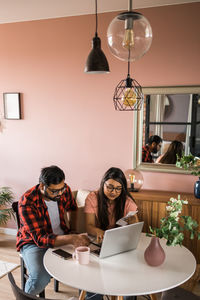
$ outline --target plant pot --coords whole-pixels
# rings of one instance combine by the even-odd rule
[[[144,253],[144,258],[148,265],[153,266],[158,266],[162,264],[164,262],[165,258],[165,253],[163,249],[160,244],[160,241],[158,237],[152,237],[149,245],[146,249]]]
[[[200,199],[200,177],[198,181],[197,180],[194,186],[194,194],[196,198]]]

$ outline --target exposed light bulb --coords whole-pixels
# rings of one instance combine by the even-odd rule
[[[135,175],[131,174],[129,174],[130,182],[133,183],[134,183],[135,179]]]
[[[133,47],[134,45],[134,34],[133,29],[127,29],[126,28],[125,33],[122,45],[124,46],[122,47],[129,49]]]
[[[137,96],[133,89],[128,87],[128,88],[125,89],[124,94],[122,97],[123,104],[126,106],[132,106],[136,103],[137,99]]]
[[[124,48],[130,49],[130,48],[134,47],[134,39],[133,22],[133,18],[127,18],[125,21],[125,32],[122,44]]]

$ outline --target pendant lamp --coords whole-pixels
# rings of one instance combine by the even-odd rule
[[[128,61],[128,71],[127,78],[120,81],[115,90],[113,99],[115,108],[116,110],[125,111],[137,111],[141,110],[144,100],[144,96],[140,84],[134,79],[130,78],[130,62],[134,61],[138,59],[144,55],[149,49],[151,45],[152,39],[152,30],[150,24],[146,18],[141,14],[137,12],[132,11],[132,0],[128,0],[128,11],[121,13],[114,18],[110,24],[107,31],[107,39],[109,48],[112,54],[119,59],[124,61]]]
[[[134,61],[142,57],[149,49],[151,45],[152,41],[152,30],[149,21],[141,14],[137,12],[132,11],[132,0],[128,0],[128,11],[121,13],[114,18],[111,22],[107,30],[107,40],[109,48],[112,54],[119,59],[125,61]],[[130,55],[128,54],[130,50]]]
[[[136,80],[131,78],[130,75],[130,61],[128,61],[128,71],[127,78],[120,81],[119,83],[115,89],[113,100],[114,104],[116,110],[123,111],[137,111],[141,110],[144,101],[144,97],[141,86],[140,85]]]
[[[92,49],[87,59],[85,67],[84,72],[89,73],[94,73],[98,74],[103,73],[108,73],[110,72],[108,62],[105,55],[102,50],[101,47],[101,41],[99,37],[98,36],[97,29],[98,25],[97,6],[97,0],[95,0],[95,9],[96,23],[96,27],[95,36],[92,41]]]

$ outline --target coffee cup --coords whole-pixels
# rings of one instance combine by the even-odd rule
[[[77,261],[80,264],[88,264],[90,259],[90,248],[85,246],[81,246],[76,248],[74,253],[73,254],[73,259]]]

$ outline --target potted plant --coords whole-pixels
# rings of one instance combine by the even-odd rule
[[[9,219],[13,216],[14,216],[14,212],[13,212],[12,208],[8,208],[6,207],[7,205],[12,203],[14,198],[14,196],[10,188],[8,187],[3,187],[1,188],[0,189],[0,225],[5,224],[6,224]]]
[[[181,215],[183,205],[188,204],[188,200],[181,200],[179,194],[177,199],[171,197],[166,208],[167,213],[165,217],[161,219],[161,224],[159,228],[152,228],[150,225],[150,233],[147,233],[147,236],[151,236],[152,238],[151,242],[149,246],[146,250],[144,256],[147,263],[154,266],[159,265],[164,261],[165,257],[164,251],[159,243],[159,239],[163,238],[166,239],[166,245],[170,246],[174,246],[179,245],[181,246],[184,239],[184,234],[187,230],[190,234],[190,239],[194,239],[195,235],[200,240],[200,232],[197,231],[199,226],[195,220],[193,220],[191,216],[185,216]],[[158,251],[156,251],[155,258],[152,258],[153,254],[152,254],[155,244]],[[151,262],[153,259],[153,263]]]
[[[185,170],[189,170],[192,175],[197,176],[199,177],[199,178],[198,182],[197,180],[194,186],[194,193],[195,197],[200,199],[200,159],[199,158],[194,156],[191,154],[187,155],[183,155],[182,157],[177,157],[177,158],[176,166]]]

